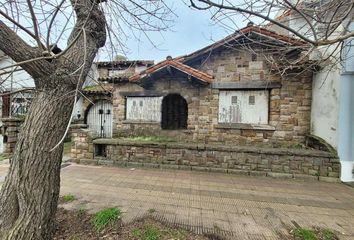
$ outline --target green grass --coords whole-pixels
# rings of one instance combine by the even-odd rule
[[[152,208],[147,210],[149,211],[148,212],[151,214],[155,212],[156,212],[156,210]]]
[[[294,235],[295,239],[300,240],[337,240],[338,238],[334,232],[329,229],[317,228],[316,226],[314,229],[298,228],[294,230]]]
[[[330,240],[337,239],[333,231],[332,231],[328,229],[322,229],[321,231],[322,239],[326,240]]]
[[[3,153],[4,154],[0,154],[0,161],[2,161],[7,159],[11,156],[9,154]]]
[[[85,205],[81,204],[77,210],[75,211],[77,211],[77,215],[80,217],[84,215],[87,211],[87,209]]]
[[[161,142],[175,142],[175,140],[168,137],[162,136],[137,136],[135,137],[126,137],[122,138],[125,140],[136,141],[144,141]]]
[[[132,234],[133,236],[142,240],[159,240],[162,235],[158,227],[154,226],[155,225],[148,224],[147,226],[146,224],[142,230],[138,229],[137,228],[132,230]]]
[[[67,194],[62,197],[63,202],[71,202],[77,199],[76,198],[73,194]]]
[[[64,142],[64,147],[63,154],[66,155],[70,154],[71,150],[71,143],[72,145],[71,141],[69,142]]]
[[[294,236],[303,240],[317,240],[316,234],[314,230],[310,229],[300,228],[296,228],[294,232]]]
[[[108,225],[120,219],[121,215],[121,210],[117,208],[106,208],[96,213],[93,219],[92,218],[92,222],[95,228],[99,231],[103,229]]]

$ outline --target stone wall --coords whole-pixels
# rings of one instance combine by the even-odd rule
[[[95,137],[94,131],[87,129],[87,125],[79,124],[77,125],[71,125],[70,131],[71,133],[71,139],[72,143],[71,150],[71,158],[76,159],[92,159],[94,156],[94,149],[93,140]]]
[[[97,155],[94,150],[94,147],[83,140],[84,133],[82,133],[76,136],[81,139],[81,143],[76,145],[80,150],[77,149],[72,157],[79,161],[100,164],[131,166],[157,167],[190,170],[224,172],[247,175],[251,175],[296,178],[307,178],[325,180],[330,180],[330,178],[339,178],[340,168],[340,164],[338,158],[333,154],[316,150],[296,149],[284,149],[230,146],[224,145],[180,143],[166,143],[125,141],[117,139],[99,139],[93,140],[94,146],[100,146],[105,148],[105,156]]]
[[[2,132],[4,144],[4,153],[13,153],[18,137],[19,132],[21,128],[22,122],[23,124],[24,119],[14,118],[4,118],[0,120],[3,122],[2,128]]]

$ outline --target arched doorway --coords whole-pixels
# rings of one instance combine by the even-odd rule
[[[181,95],[177,94],[170,94],[166,96],[165,96],[162,101],[162,112],[161,125],[162,129],[172,130],[181,129],[186,129],[187,127],[188,111],[188,105],[186,101]]]
[[[86,123],[88,126],[88,128],[93,130],[102,138],[108,138],[112,137],[112,123],[113,119],[112,114],[112,108],[113,110],[112,104],[108,101],[100,100],[91,106],[88,111],[86,119]]]

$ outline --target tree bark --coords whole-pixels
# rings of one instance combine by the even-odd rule
[[[71,111],[74,101],[73,94],[69,97],[64,95],[74,89],[68,89],[62,88],[49,91],[41,91],[37,92],[21,130],[9,171],[0,196],[0,227],[2,231],[1,239],[50,239],[53,227],[53,221],[56,210],[59,193],[60,179],[60,167],[62,156],[63,145],[51,151],[50,151],[60,140],[70,119]],[[59,104],[57,99],[61,99]]]
[[[35,79],[36,91],[30,109],[22,126],[10,165],[9,172],[2,187],[0,195],[0,240],[26,240],[30,239],[41,240],[51,240],[60,187],[60,169],[63,148],[62,144],[58,147],[51,151],[62,138],[69,123],[77,89],[81,88],[99,48],[104,45],[106,38],[106,22],[103,14],[98,6],[99,1],[91,0],[71,0],[77,19],[76,23],[68,43],[68,47],[59,57],[49,61],[42,59],[35,61],[27,61],[40,56],[39,52],[30,47],[15,33],[0,21],[0,49],[18,62],[25,61],[21,66]]]

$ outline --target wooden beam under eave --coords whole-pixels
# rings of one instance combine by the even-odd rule
[[[244,82],[213,82],[212,84],[212,88],[217,89],[270,89],[281,88],[282,86],[283,85],[279,82],[261,81],[246,81]]]

